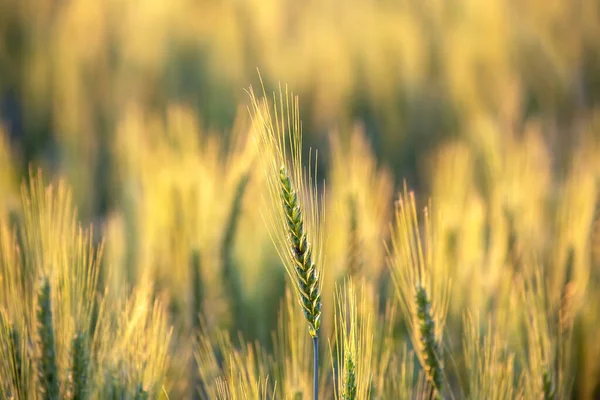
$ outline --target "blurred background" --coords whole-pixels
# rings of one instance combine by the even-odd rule
[[[412,185],[426,188],[426,160],[442,145],[457,138],[471,140],[482,131],[481,121],[502,131],[517,129],[527,121],[534,121],[552,157],[552,169],[559,170],[567,164],[569,151],[593,130],[588,124],[593,121],[600,93],[600,5],[595,0],[492,0],[483,2],[475,0],[332,0],[299,2],[283,0],[190,0],[104,1],[2,0],[0,7],[0,117],[2,121],[4,146],[10,147],[15,169],[23,173],[31,163],[64,174],[75,186],[76,198],[85,218],[105,214],[115,206],[115,142],[120,140],[118,127],[135,112],[161,119],[170,105],[184,105],[203,132],[228,136],[237,115],[245,114],[248,101],[244,88],[257,85],[259,68],[268,91],[283,83],[300,96],[304,129],[308,144],[327,149],[326,134],[333,129],[344,129],[361,120],[380,161],[391,167],[398,182],[406,178]]]

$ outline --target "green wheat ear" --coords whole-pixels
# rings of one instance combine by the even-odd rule
[[[304,222],[302,212],[299,205],[297,195],[285,167],[281,166],[279,175],[281,186],[281,197],[287,224],[289,242],[295,263],[294,268],[295,275],[297,279],[297,286],[301,296],[300,303],[303,308],[304,314],[309,324],[309,332],[312,338],[317,337],[321,322],[321,298],[318,272],[312,258],[312,247],[304,230]]]
[[[356,400],[357,396],[356,371],[356,367],[355,363],[353,359],[353,355],[349,350],[345,355],[344,382],[344,390],[342,398],[344,400]]]
[[[50,284],[48,278],[44,278],[40,287],[38,295],[38,307],[37,311],[38,333],[38,337],[40,349],[40,357],[38,366],[41,398],[45,400],[58,400],[60,394],[55,342],[52,313]]]
[[[417,314],[420,345],[424,360],[427,379],[433,384],[438,393],[442,393],[442,386],[443,382],[442,367],[440,363],[438,344],[435,337],[435,323],[431,313],[431,308],[426,290],[422,286],[418,286],[416,293]]]
[[[89,398],[89,381],[90,351],[89,342],[86,334],[79,332],[74,335],[71,345],[72,358],[71,375],[71,399],[76,400],[84,400]]]

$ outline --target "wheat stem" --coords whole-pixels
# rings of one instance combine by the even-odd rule
[[[241,213],[243,198],[250,176],[247,171],[239,180],[237,184],[236,189],[221,246],[222,271],[223,281],[228,287],[228,291],[231,299],[230,304],[232,316],[232,320],[239,324],[245,322],[242,321],[243,313],[243,306],[242,287],[240,282],[239,273],[235,270],[235,266],[233,260],[233,250],[236,232]]]
[[[313,373],[313,396],[314,400],[318,400],[319,389],[319,385],[318,362],[319,357],[318,346],[318,336],[313,336],[313,351],[314,355],[313,360],[314,358]]]
[[[192,252],[189,263],[191,276],[192,304],[192,322],[191,326],[192,330],[192,335],[196,335],[200,328],[200,316],[202,311],[203,293],[203,288],[201,274],[201,256],[199,251],[196,250]],[[195,357],[192,357],[190,370],[191,388],[191,398],[195,400],[200,398],[198,390],[202,383],[198,375],[198,365]]]

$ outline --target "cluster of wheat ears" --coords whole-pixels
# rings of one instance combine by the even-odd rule
[[[161,272],[143,271],[125,287],[112,284],[124,274],[102,258],[104,243],[78,223],[69,189],[62,183],[45,186],[41,174],[32,174],[22,188],[20,205],[0,214],[0,399],[135,399],[181,397],[231,399],[283,398],[390,399],[538,399],[595,398],[599,388],[600,276],[599,269],[595,174],[575,166],[555,204],[557,228],[551,239],[538,237],[531,221],[538,215],[526,207],[510,207],[538,195],[535,174],[527,177],[526,153],[538,144],[508,143],[505,149],[517,164],[508,173],[496,153],[490,153],[488,174],[498,174],[486,192],[488,208],[467,181],[473,165],[471,154],[458,144],[439,154],[438,164],[447,167],[433,183],[432,199],[420,214],[414,194],[404,187],[395,203],[394,222],[387,227],[388,215],[378,193],[390,191],[387,177],[377,167],[361,135],[352,135],[349,151],[333,138],[331,183],[340,205],[325,212],[324,188],[317,180],[317,154],[310,152],[305,163],[297,97],[281,89],[272,98],[258,97],[250,90],[251,130],[258,156],[236,180],[222,241],[221,270],[232,319],[252,324],[232,249],[250,171],[263,170],[260,213],[289,279],[269,351],[264,343],[246,341],[241,332],[236,339],[227,329],[218,329],[207,309],[220,303],[206,304],[205,246],[193,246],[186,259],[189,296],[169,291],[169,281],[161,282]],[[523,187],[511,187],[519,174],[525,174]],[[184,314],[190,324],[176,322]],[[513,154],[524,146],[521,159]],[[490,147],[481,139],[482,152]],[[194,358],[182,356],[192,350]]]

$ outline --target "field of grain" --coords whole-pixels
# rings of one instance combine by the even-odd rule
[[[573,399],[600,399],[600,5],[595,0],[334,0],[295,2],[284,0],[0,0],[0,399]]]

